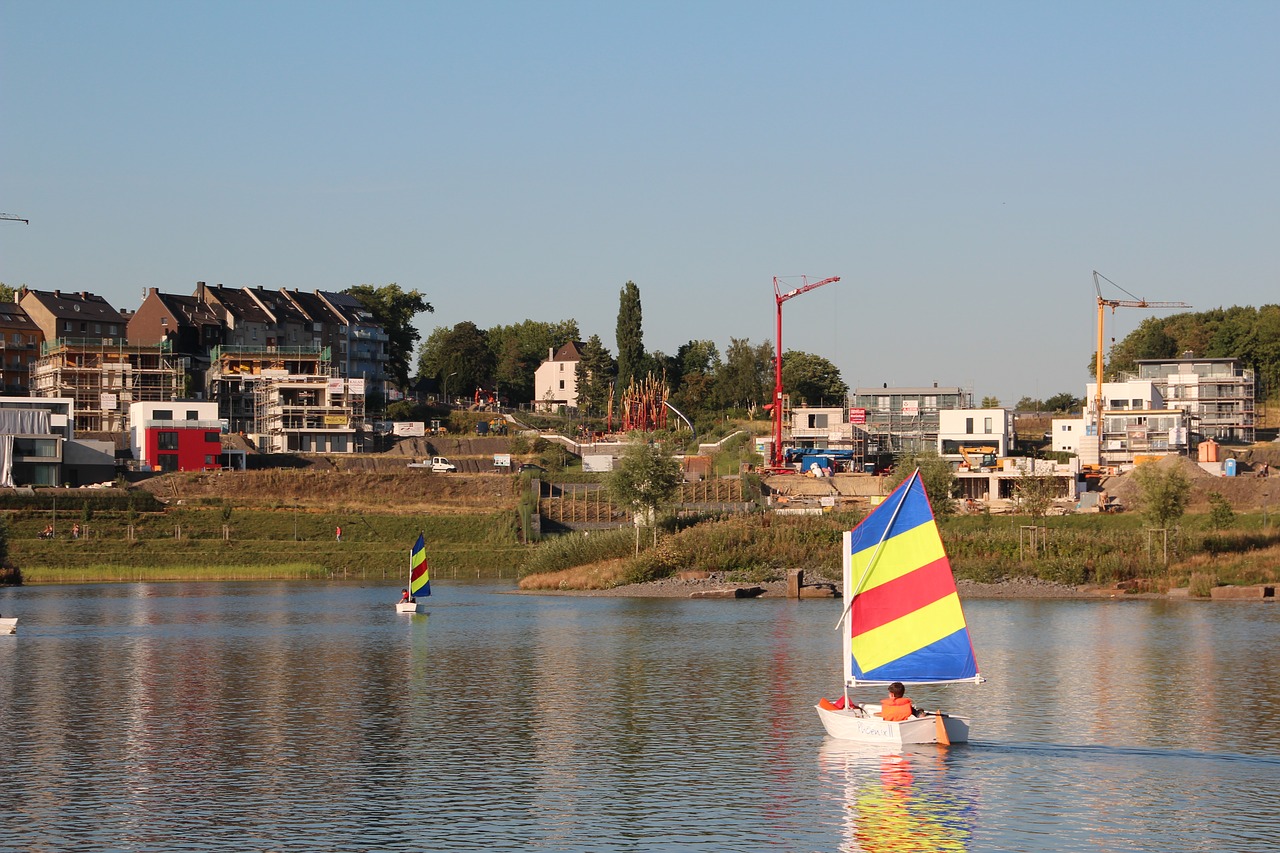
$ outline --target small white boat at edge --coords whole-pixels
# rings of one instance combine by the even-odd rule
[[[17,617],[0,617],[0,635],[12,634],[16,634],[16,629],[18,621]]]

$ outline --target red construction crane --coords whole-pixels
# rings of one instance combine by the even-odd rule
[[[1095,427],[1099,441],[1099,456],[1101,460],[1102,420],[1104,404],[1103,381],[1104,335],[1103,331],[1104,317],[1104,308],[1111,307],[1113,315],[1117,307],[1149,308],[1154,309],[1189,308],[1193,306],[1183,302],[1166,302],[1149,301],[1136,297],[1131,300],[1114,300],[1106,299],[1101,295],[1100,280],[1104,280],[1113,286],[1127,293],[1124,289],[1095,270],[1093,275],[1097,300],[1097,333],[1095,407]]]
[[[784,302],[822,286],[839,281],[840,277],[831,277],[810,284],[805,276],[801,276],[802,285],[783,294],[779,285],[780,279],[776,275],[773,279],[776,304],[776,333],[775,386],[772,404],[773,436],[770,466],[774,468],[781,468],[783,459],[782,444],[783,393],[782,374],[782,307]]]

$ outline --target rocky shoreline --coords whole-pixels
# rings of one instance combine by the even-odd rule
[[[760,597],[786,597],[787,585],[785,581],[746,583],[729,580],[724,573],[711,573],[710,577],[700,578],[669,577],[646,583],[625,585],[608,589],[588,590],[521,590],[526,594],[543,594],[603,597],[685,598],[712,591],[740,587],[758,587],[764,590]],[[1094,599],[1102,597],[1147,598],[1167,597],[1159,593],[1130,593],[1114,588],[1081,587],[1033,579],[1011,579],[995,583],[982,583],[965,580],[958,581],[957,586],[962,599]]]

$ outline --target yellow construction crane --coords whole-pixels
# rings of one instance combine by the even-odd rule
[[[1120,300],[1106,299],[1101,295],[1100,280],[1106,281],[1113,286],[1133,296],[1118,285],[1095,270],[1093,275],[1097,300],[1097,334],[1095,408],[1096,412],[1095,427],[1099,443],[1099,459],[1102,453],[1102,417],[1104,405],[1103,398],[1104,308],[1111,307],[1113,315],[1116,307],[1128,307],[1157,309],[1188,308],[1193,307],[1184,302],[1150,301],[1136,297],[1130,300]]]

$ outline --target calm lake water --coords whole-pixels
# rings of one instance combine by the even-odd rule
[[[20,616],[20,635],[0,638],[0,747],[3,757],[0,851],[188,851],[683,850],[858,851],[1274,851],[1280,846],[1280,607],[1268,604],[1143,601],[966,601],[984,684],[914,690],[912,698],[974,716],[973,744],[912,749],[899,755],[826,739],[811,704],[840,690],[837,601],[634,599],[513,595],[506,586],[434,585],[427,615],[397,615],[394,588],[315,582],[103,585],[0,590],[0,613]]]

